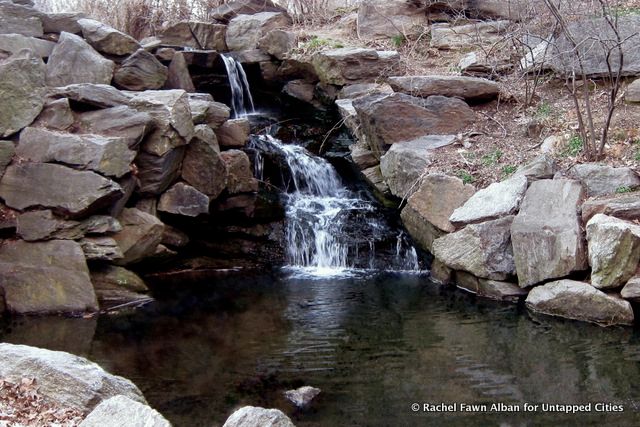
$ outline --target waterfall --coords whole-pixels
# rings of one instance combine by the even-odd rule
[[[353,268],[411,270],[419,270],[416,251],[409,243],[403,232],[399,234],[385,223],[373,200],[367,200],[345,187],[333,166],[326,160],[310,153],[304,147],[284,143],[270,136],[261,136],[252,138],[250,146],[259,153],[257,159],[260,163],[259,172],[263,173],[265,153],[270,153],[280,159],[280,163],[285,164],[290,175],[282,178],[287,192],[285,238],[288,265],[292,267],[312,269],[315,274],[331,274]],[[378,258],[377,248],[383,242],[387,242],[393,263]]]
[[[233,113],[233,117],[236,118],[242,117],[255,112],[255,109],[249,86],[245,72],[241,64],[233,58],[225,55],[221,55],[223,61],[227,72],[231,91],[231,100]]]

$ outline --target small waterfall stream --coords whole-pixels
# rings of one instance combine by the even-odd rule
[[[221,55],[223,61],[228,75],[231,92],[231,97],[233,113],[233,118],[239,118],[255,112],[255,109],[246,74],[241,64],[233,58],[225,55]]]

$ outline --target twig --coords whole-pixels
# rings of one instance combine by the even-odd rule
[[[502,128],[503,134],[502,136],[503,138],[507,136],[509,134],[508,133],[505,127],[501,122],[496,119],[481,111],[479,111],[480,114],[493,121],[497,124]]]
[[[346,119],[347,118],[344,118],[339,121],[326,133],[320,146],[319,149],[318,154],[322,154],[324,146],[329,137],[333,131],[340,127],[345,123]]]

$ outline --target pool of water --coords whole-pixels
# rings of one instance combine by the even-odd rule
[[[406,425],[477,426],[640,425],[637,409],[640,398],[640,333],[628,328],[605,328],[550,318],[533,318],[523,307],[477,299],[471,295],[432,284],[424,275],[362,272],[344,277],[308,278],[298,272],[285,272],[274,276],[241,276],[181,286],[189,291],[173,290],[160,293],[158,301],[138,311],[87,319],[42,318],[18,320],[0,325],[0,340],[72,352],[95,361],[108,370],[131,379],[141,388],[150,404],[177,426],[220,426],[235,407],[250,405],[279,408],[291,416],[297,426],[402,426]],[[523,403],[579,404],[603,402],[623,405],[623,413],[595,412],[572,415],[544,412],[523,412]],[[323,389],[310,410],[299,413],[282,397],[283,391],[306,384]],[[461,412],[461,404],[518,404],[522,412]],[[457,412],[445,413],[413,412],[411,404],[458,403]]]

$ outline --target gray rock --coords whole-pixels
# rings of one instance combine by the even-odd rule
[[[137,177],[132,174],[130,174],[121,179],[116,182],[121,186],[123,193],[116,201],[112,203],[109,209],[109,214],[113,217],[119,216],[133,194],[139,187],[139,181]]]
[[[587,200],[582,206],[582,219],[585,224],[595,215],[599,213],[630,221],[636,220],[640,218],[640,192],[626,193],[601,199]]]
[[[322,108],[321,103],[315,99],[315,94],[316,84],[308,82],[301,79],[288,82],[284,87],[282,91],[285,94],[300,101],[311,105],[318,109]]]
[[[541,179],[552,179],[557,171],[557,166],[553,158],[545,154],[539,156],[529,163],[517,169],[513,176],[515,177],[520,176],[525,176],[530,182]]]
[[[353,99],[369,95],[378,94],[390,94],[395,93],[391,86],[385,83],[356,83],[344,87],[339,91],[338,96],[339,99]]]
[[[281,12],[286,13],[286,9],[273,3],[271,0],[236,0],[231,2],[227,2],[213,9],[210,14],[213,19],[227,24],[230,20],[239,15],[249,15],[264,12]]]
[[[132,96],[121,91],[107,84],[80,83],[82,84],[72,84],[67,86],[50,88],[47,96],[54,98],[67,98],[79,103],[100,108],[106,108],[127,105]]]
[[[123,258],[123,254],[117,242],[113,238],[107,237],[85,237],[79,241],[85,256],[87,260],[96,261],[115,261]]]
[[[528,186],[528,179],[523,175],[513,177],[501,182],[494,183],[476,193],[461,207],[456,209],[449,219],[454,226],[460,226],[473,223],[477,223],[517,213]]]
[[[512,22],[505,20],[499,20],[460,25],[454,25],[446,23],[431,25],[431,37],[430,46],[440,49],[460,49],[465,48],[471,45],[477,45],[492,44],[504,38],[504,34]]]
[[[47,101],[42,111],[31,125],[34,127],[38,127],[62,131],[69,130],[75,121],[75,118],[68,99],[66,98]]]
[[[284,393],[285,397],[298,408],[305,408],[309,406],[313,400],[320,394],[321,390],[317,388],[309,386],[304,386],[294,390],[289,390]]]
[[[123,227],[123,230],[113,236],[125,257],[115,262],[118,265],[129,265],[140,261],[154,254],[162,239],[164,228],[163,223],[154,216],[145,213],[135,208],[125,208],[118,219]]]
[[[366,144],[361,141],[359,141],[349,146],[351,158],[353,162],[357,165],[359,169],[363,170],[378,165],[380,161],[375,155],[368,147]]]
[[[516,284],[507,282],[492,280],[480,279],[466,272],[459,271],[455,273],[455,279],[458,287],[482,297],[488,298],[501,301],[517,302],[524,298],[529,293]]]
[[[622,167],[616,168],[611,166],[592,163],[587,163],[583,164],[578,164],[572,167],[569,171],[569,176],[582,182],[586,189],[588,197],[611,195],[622,189],[626,190],[640,187],[640,179],[633,169],[626,167]]]
[[[158,195],[165,191],[179,176],[183,160],[185,156],[185,147],[178,147],[159,157],[143,152],[139,153],[134,163],[138,166],[139,172],[138,177],[140,181],[139,193],[150,194]]]
[[[39,394],[46,399],[55,403],[64,408],[74,408],[84,412],[89,412],[102,401],[118,395],[122,395],[137,402],[147,404],[140,390],[128,379],[110,374],[104,370],[98,365],[84,358],[60,351],[53,351],[21,345],[2,343],[0,347],[0,376],[19,382],[27,374],[37,380]]]
[[[640,262],[640,226],[620,219],[597,213],[586,225],[586,234],[588,245],[589,263],[592,268],[591,285],[599,289],[616,288],[622,286],[633,277]]]
[[[185,57],[183,52],[176,52],[171,61],[168,71],[168,77],[164,88],[171,89],[182,89],[190,93],[196,92],[196,90],[191,77]]]
[[[79,34],[83,31],[78,21],[81,19],[87,18],[86,14],[79,12],[60,12],[58,13],[48,13],[42,14],[41,18],[44,32],[47,33],[60,33],[64,31],[75,34]]]
[[[166,225],[164,230],[162,244],[169,247],[177,248],[181,248],[185,247],[189,244],[190,240],[187,234],[183,232],[176,228]]]
[[[462,75],[476,77],[485,77],[489,78],[509,73],[513,70],[514,65],[507,59],[495,54],[495,52],[475,51],[467,54],[459,61],[458,66]]]
[[[625,285],[621,291],[621,297],[625,299],[630,300],[634,302],[640,302],[640,277],[637,276],[630,279]]]
[[[17,233],[23,240],[32,241],[55,239],[77,240],[88,234],[101,234],[119,232],[122,228],[118,221],[114,218],[102,215],[96,215],[81,221],[66,220],[53,215],[52,211],[48,210],[32,211],[21,214],[17,217]]]
[[[94,135],[61,133],[39,128],[28,127],[21,133],[19,143],[16,150],[17,155],[24,159],[36,162],[50,162],[61,163],[78,170],[91,170],[106,176],[119,178],[131,171],[131,164],[136,156],[136,152],[129,149],[127,143],[123,138]]]
[[[214,199],[218,197],[226,187],[227,183],[227,167],[220,154],[220,150],[214,134],[207,137],[196,137],[187,148],[186,154],[183,162],[182,173],[182,178],[196,189]]]
[[[494,99],[498,96],[500,91],[499,86],[496,82],[482,78],[458,76],[404,76],[402,77],[389,77],[388,82],[394,91],[408,94],[413,96],[426,97],[433,95],[439,95],[460,98],[470,101],[484,101]]]
[[[251,163],[246,153],[239,150],[229,150],[221,153],[220,156],[226,165],[228,174],[227,175],[227,185],[226,187],[229,194],[234,194],[250,192],[256,192],[258,189],[258,182],[253,176]]]
[[[354,83],[371,82],[394,74],[400,63],[400,55],[395,51],[377,51],[373,49],[349,47],[327,50],[316,53],[311,60],[316,73],[322,82],[341,86]]]
[[[526,300],[526,305],[530,310],[544,314],[595,323],[602,326],[621,325],[633,325],[634,317],[633,311],[629,302],[602,292],[587,283],[570,280],[560,280],[536,287],[531,290]]]
[[[87,134],[95,134],[110,137],[119,137],[124,138],[130,149],[137,149],[144,137],[150,132],[153,127],[154,121],[149,113],[138,111],[132,108],[125,106],[116,107],[83,113],[77,116],[77,127],[79,132]]]
[[[115,55],[129,55],[141,48],[140,44],[132,37],[121,32],[101,22],[91,19],[81,19],[77,21],[81,28],[84,39],[94,48],[98,51],[106,54]]]
[[[11,163],[15,153],[15,147],[13,142],[0,140],[0,179],[3,176],[7,166]]]
[[[0,60],[0,99],[2,99],[2,107],[0,111],[0,138],[11,135],[32,123],[39,114],[44,106],[45,84],[45,72],[46,68],[42,60],[26,49],[4,60]]]
[[[177,183],[164,193],[162,195],[158,204],[158,211],[190,217],[196,217],[203,214],[208,214],[209,210],[209,198],[204,194],[192,187],[183,183]]]
[[[584,270],[587,266],[586,247],[578,214],[578,210],[583,198],[583,189],[578,182],[570,180],[541,180],[532,183],[528,189],[517,216],[513,222],[511,231],[515,262],[520,286],[527,287],[549,279],[564,277],[574,271]]]
[[[66,32],[62,32],[58,42],[47,62],[46,81],[49,86],[66,86],[72,84],[81,83],[110,84],[112,79],[115,66],[114,62],[103,57],[80,37]]]
[[[125,59],[115,73],[113,79],[114,83],[121,88],[135,91],[152,90],[163,88],[168,77],[168,69],[158,61],[154,55],[143,49],[140,49]]]
[[[4,243],[0,248],[0,285],[7,311],[14,314],[79,313],[97,310],[97,302],[82,249],[78,243],[67,240],[56,240],[34,243],[17,240]],[[5,378],[2,371],[8,366],[4,360],[0,367],[0,375]]]
[[[283,413],[276,409],[266,409],[258,407],[246,406],[234,412],[225,422],[223,427],[253,427],[257,426],[272,427],[295,427],[291,420]]]
[[[248,140],[250,132],[250,123],[248,119],[244,118],[237,119],[232,119],[227,121],[218,128],[215,132],[219,146],[227,148],[241,148],[245,146]]]
[[[380,166],[382,174],[392,194],[402,198],[407,197],[419,188],[421,179],[427,172],[427,168],[431,163],[431,156],[435,149],[452,144],[455,140],[455,136],[451,135],[438,136],[436,135],[430,135],[412,141],[395,143],[380,160]]]
[[[190,96],[189,99],[189,103],[192,114],[192,119],[195,125],[206,124],[211,128],[216,129],[226,122],[230,116],[230,108],[224,104],[210,100],[200,99],[194,98]],[[189,94],[192,95],[200,95],[198,94]]]
[[[534,6],[538,3],[525,0],[476,0],[466,5],[466,12],[474,18],[485,19],[506,19],[518,21],[531,17],[537,10]]]
[[[228,49],[232,51],[238,51],[256,49],[261,38],[268,32],[275,29],[290,26],[291,20],[287,14],[279,12],[261,12],[251,15],[238,15],[229,22],[225,36]]]
[[[135,273],[120,266],[108,265],[104,265],[91,271],[90,276],[96,292],[103,290],[122,289],[138,293],[146,293],[150,291],[142,279]]]
[[[10,166],[0,182],[0,195],[8,206],[20,210],[37,207],[51,208],[55,212],[64,216],[71,217],[83,216],[108,205],[122,194],[122,190],[118,184],[93,172],[87,171],[77,171],[61,165],[34,163],[24,163]]]
[[[23,5],[16,4],[10,1],[0,2],[0,34],[18,34],[26,36],[43,37],[43,28],[41,18],[42,14],[31,7]]]
[[[377,165],[372,167],[362,170],[362,174],[366,182],[384,196],[388,195],[390,193],[389,188],[385,181],[381,171],[379,165]]]
[[[433,259],[430,269],[430,279],[434,282],[441,285],[450,285],[453,280],[453,270],[452,270],[439,260]]]
[[[119,427],[125,425],[129,427],[171,427],[171,423],[167,420],[159,413],[147,405],[141,403],[123,395],[119,395],[103,401],[80,423],[79,427]]]
[[[29,37],[18,34],[0,34],[0,50],[12,54],[17,53],[24,49],[29,49],[41,58],[45,58],[49,57],[53,50],[55,43],[50,41],[40,39],[33,37]]]
[[[189,21],[182,21],[171,25],[161,32],[159,37],[164,45],[187,47],[189,48],[203,50],[214,50],[219,52],[223,52],[227,50],[225,38],[227,27],[221,24]]]
[[[279,60],[283,60],[290,51],[297,46],[297,37],[295,33],[277,29],[268,32],[259,40],[258,47],[269,54]]]
[[[433,255],[451,269],[466,271],[478,277],[496,280],[504,280],[515,274],[515,266],[510,235],[510,229],[514,216],[508,216],[503,218],[478,224],[469,225],[461,230],[454,233],[442,236],[433,242]]]
[[[402,0],[369,0],[362,3],[358,9],[357,20],[357,33],[359,38],[364,39],[388,39],[399,36],[407,37],[420,35],[428,25],[428,21],[426,11],[426,2],[409,2]]]
[[[628,85],[625,91],[624,98],[626,102],[631,103],[640,103],[640,79],[635,79],[632,83]]]

